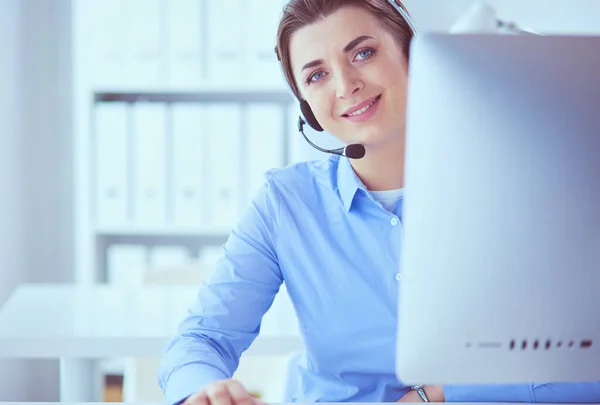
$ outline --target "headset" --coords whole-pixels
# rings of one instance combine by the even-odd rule
[[[298,99],[299,102],[301,114],[298,118],[298,130],[309,144],[314,148],[322,152],[338,155],[353,159],[359,159],[365,156],[366,152],[364,145],[360,144],[350,144],[344,147],[335,149],[328,149],[322,148],[312,142],[305,134],[303,129],[306,122],[311,127],[318,132],[323,132],[323,128],[319,123],[306,100]],[[397,4],[395,0],[387,0],[408,24],[412,32],[413,37],[417,34],[418,30],[414,22],[408,13],[404,8]],[[276,45],[275,50],[278,61],[282,62]]]

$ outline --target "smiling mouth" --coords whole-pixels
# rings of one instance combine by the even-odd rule
[[[382,95],[379,95],[368,105],[359,110],[356,111],[350,114],[343,114],[342,117],[354,117],[359,116],[363,114],[367,111],[375,104],[380,100],[381,96]]]

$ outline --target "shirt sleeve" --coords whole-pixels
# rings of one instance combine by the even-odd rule
[[[494,385],[447,385],[443,387],[444,395],[446,402],[526,402],[530,403],[534,402],[533,386],[529,384],[508,384]]]
[[[554,383],[534,385],[533,391],[536,402],[549,403],[600,403],[600,382],[582,382],[580,383]]]
[[[269,173],[267,180],[233,230],[222,249],[223,253],[210,278],[201,288],[186,316],[180,324],[176,336],[166,345],[158,370],[158,381],[168,404],[177,404],[213,381],[230,378],[238,367],[240,356],[250,345],[259,333],[262,317],[270,307],[282,283],[282,276],[278,263],[275,245],[277,234],[278,212],[279,206],[276,191]]]
[[[586,382],[584,383],[559,383],[537,384],[493,385],[452,385],[444,386],[444,395],[447,402],[502,402],[555,403],[596,403],[600,402],[600,382]]]

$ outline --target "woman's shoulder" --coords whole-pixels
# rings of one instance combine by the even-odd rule
[[[335,155],[324,159],[303,161],[291,164],[281,168],[271,169],[265,173],[267,183],[281,194],[295,194],[299,192],[305,192],[319,188],[331,189],[334,183],[339,157]]]

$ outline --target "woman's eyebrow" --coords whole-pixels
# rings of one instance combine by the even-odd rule
[[[343,50],[345,54],[349,52],[363,42],[370,39],[373,39],[373,37],[365,35],[363,35],[354,39],[347,44]],[[320,59],[309,62],[302,67],[301,72],[307,69],[322,65],[324,60]]]
[[[364,35],[362,35],[349,42],[343,49],[344,53],[346,53],[350,51],[360,44],[361,43],[369,39],[373,39],[373,37]]]
[[[306,64],[302,67],[301,72],[307,69],[315,67],[320,65],[323,64],[323,60],[321,59],[317,60],[315,60],[310,62]]]

